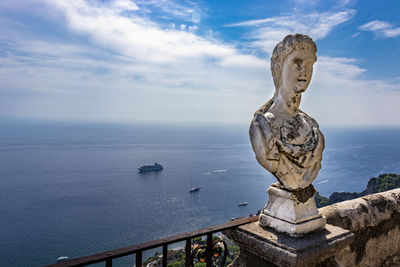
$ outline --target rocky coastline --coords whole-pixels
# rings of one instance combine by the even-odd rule
[[[394,189],[396,188],[400,188],[400,175],[393,173],[386,173],[378,176],[379,177],[374,177],[370,179],[365,190],[359,193],[355,192],[335,192],[331,194],[329,198],[327,198],[318,194],[316,196],[316,203],[318,208],[340,202],[357,198],[372,194]]]

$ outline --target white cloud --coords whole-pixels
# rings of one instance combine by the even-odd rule
[[[381,21],[375,20],[358,27],[362,30],[378,31],[387,29],[391,27],[392,27],[389,23]]]
[[[400,36],[400,27],[396,27],[393,25],[387,22],[378,20],[374,20],[374,21],[369,22],[359,27],[360,30],[367,31],[371,31],[375,33],[377,35],[381,37],[385,37],[387,38]]]
[[[398,104],[396,104],[400,98],[400,81],[392,80],[363,80],[358,76],[366,70],[354,65],[358,62],[354,59],[325,57],[319,57],[315,67],[314,76],[309,89],[305,94],[303,100],[303,110],[317,119],[321,125],[336,125],[359,126],[382,125],[400,125],[400,119],[393,115],[398,113]]]
[[[87,2],[82,0],[69,1],[53,0],[47,0],[47,4],[53,6],[63,13],[66,18],[68,26],[73,32],[91,37],[96,44],[109,48],[122,54],[144,62],[165,63],[204,57],[213,60],[219,60],[225,57],[241,53],[232,46],[200,37],[192,32],[183,31],[186,27],[185,23],[180,25],[181,32],[173,28],[166,30],[153,22],[138,15],[123,16],[120,12],[121,10],[110,9],[108,6],[99,4],[91,5]]]
[[[190,26],[188,27],[189,31],[194,31],[198,30],[198,26],[194,25],[195,26]]]
[[[192,22],[197,23],[199,23],[201,20],[201,16],[199,12],[193,12],[192,15]]]
[[[139,10],[132,7],[128,15],[112,3],[104,4],[88,1],[53,1],[47,0],[48,13],[57,13],[52,19],[66,26],[70,32],[90,40],[83,43],[54,38],[45,38],[32,34],[31,25],[5,22],[9,27],[0,27],[0,43],[3,53],[0,59],[0,112],[4,115],[27,116],[58,119],[83,119],[117,121],[138,121],[200,123],[248,123],[254,111],[273,94],[273,84],[267,60],[240,51],[233,45],[222,42],[212,37],[202,37],[193,32],[179,30],[179,24],[173,27],[169,24],[160,25],[139,14],[143,8],[139,2],[135,2]],[[319,124],[358,125],[377,124],[400,125],[400,119],[395,115],[400,97],[400,80],[381,81],[377,80],[365,81],[359,76],[367,70],[358,66],[357,59],[331,57],[320,55],[316,64],[313,80],[303,98],[302,109],[319,120]],[[353,16],[350,12],[345,14],[327,13],[314,14],[298,25],[302,20],[290,21],[296,17],[286,16],[281,22],[276,18],[262,25],[266,30],[260,38],[253,40],[257,47],[266,46],[272,47],[287,33],[300,26],[311,31],[318,23],[327,24],[315,30],[317,39],[326,36],[334,26]],[[58,15],[63,14],[64,20]]]
[[[316,6],[314,5],[318,4],[319,0],[294,0],[294,3],[296,7],[305,7]]]
[[[351,19],[356,12],[352,10],[346,10],[339,12],[329,12],[317,13],[317,12],[306,14],[300,13],[296,13],[292,15],[246,21],[233,24],[225,25],[227,27],[231,27],[248,26],[253,27],[247,37],[252,41],[252,45],[269,53],[271,53],[274,46],[288,34],[299,33],[307,34],[315,40],[322,39],[338,25]]]
[[[157,10],[163,13],[164,16],[170,17],[176,19],[181,19],[189,22],[193,22],[193,14],[199,14],[199,6],[196,2],[188,1],[183,1],[179,3],[174,0],[136,0],[136,4],[148,10],[149,13],[152,13],[153,10]],[[197,18],[197,15],[194,16]]]
[[[111,7],[121,11],[135,11],[139,10],[139,8],[136,4],[129,0],[113,0],[115,1],[111,2]]]
[[[278,19],[276,18],[268,18],[266,19],[261,19],[245,21],[237,23],[227,24],[223,26],[227,27],[231,27],[246,26],[258,26],[265,23],[272,22],[274,22]],[[288,18],[286,17],[279,17],[282,18]]]
[[[59,40],[44,40],[26,33],[30,31],[29,26],[22,31],[17,28],[7,30],[15,33],[16,38],[6,40],[11,48],[6,57],[0,58],[1,96],[26,95],[33,95],[33,97],[18,97],[10,99],[8,114],[42,117],[141,121],[155,120],[168,121],[205,121],[219,121],[232,122],[251,118],[252,110],[238,114],[239,110],[246,110],[247,105],[239,105],[226,107],[226,103],[237,103],[241,99],[249,98],[248,93],[267,87],[269,79],[265,77],[265,61],[254,56],[243,54],[232,45],[225,44],[212,38],[208,39],[199,36],[192,32],[182,31],[178,29],[166,29],[146,18],[133,13],[126,14],[112,4],[102,4],[77,0],[72,2],[58,1],[46,1],[47,5],[54,13],[63,14],[68,29],[73,33],[87,37],[91,41],[83,46]],[[194,25],[191,30],[196,30]]]

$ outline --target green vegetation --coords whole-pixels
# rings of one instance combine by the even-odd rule
[[[192,244],[195,245],[206,245],[206,240],[205,240],[201,237],[196,237],[198,238],[194,238],[192,241]],[[213,238],[214,238],[215,241],[215,238],[218,238],[214,236]]]
[[[181,265],[183,264],[179,261],[175,261],[172,263],[168,263],[168,265],[166,266],[171,267],[183,267],[184,265],[185,264]]]
[[[396,188],[400,188],[400,175],[392,173],[385,173],[387,174],[382,174],[377,177],[371,178],[368,183],[367,188],[363,191],[359,193],[353,192],[354,193],[346,192],[334,192],[329,198],[329,199],[325,197],[318,194],[316,196],[316,203],[318,208],[324,206],[329,205],[343,201],[353,199],[367,195],[386,191],[391,190]]]
[[[176,250],[168,250],[168,267],[185,267],[185,249],[178,249]],[[228,250],[228,254],[225,265],[226,266],[232,262],[235,257],[239,254],[239,249],[233,241],[224,236],[219,237],[217,236],[213,236],[213,240],[220,238],[227,243]],[[154,256],[150,257],[143,262],[142,266],[146,266],[150,263],[152,263],[148,266],[160,266],[159,264],[162,260],[162,256],[159,252],[155,252]],[[201,245],[206,245],[206,240],[201,237],[192,239],[192,246]],[[205,267],[206,263],[197,262],[193,267]]]
[[[142,266],[147,266],[147,264],[156,260],[160,257],[161,254],[158,252],[154,252],[156,253],[152,256],[146,259],[142,264]]]
[[[375,190],[378,192],[382,192],[394,189],[400,187],[400,175],[392,173],[387,173],[389,174],[382,174],[380,175],[376,178],[371,178],[369,184],[371,183],[374,184],[378,185],[377,189]]]
[[[316,198],[315,197],[317,207],[322,207],[328,205],[329,201],[329,199],[323,196],[319,195],[319,193],[317,193]]]

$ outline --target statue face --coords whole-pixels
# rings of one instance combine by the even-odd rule
[[[316,60],[316,56],[311,50],[306,47],[302,47],[300,46],[287,57],[284,62],[282,70],[282,85],[280,89],[283,94],[287,95],[291,95],[300,93],[304,92],[307,88],[311,80],[313,70],[313,66]]]

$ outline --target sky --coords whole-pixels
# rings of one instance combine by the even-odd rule
[[[400,15],[400,1],[338,0],[289,0],[285,1],[251,0],[244,1],[228,0],[132,0],[0,0],[0,119],[36,119],[62,121],[125,122],[131,123],[146,122],[165,124],[249,124],[255,110],[273,96],[274,88],[269,63],[273,47],[288,34],[299,33],[307,34],[317,43],[318,51],[312,81],[302,100],[301,109],[325,126],[400,126]]]

